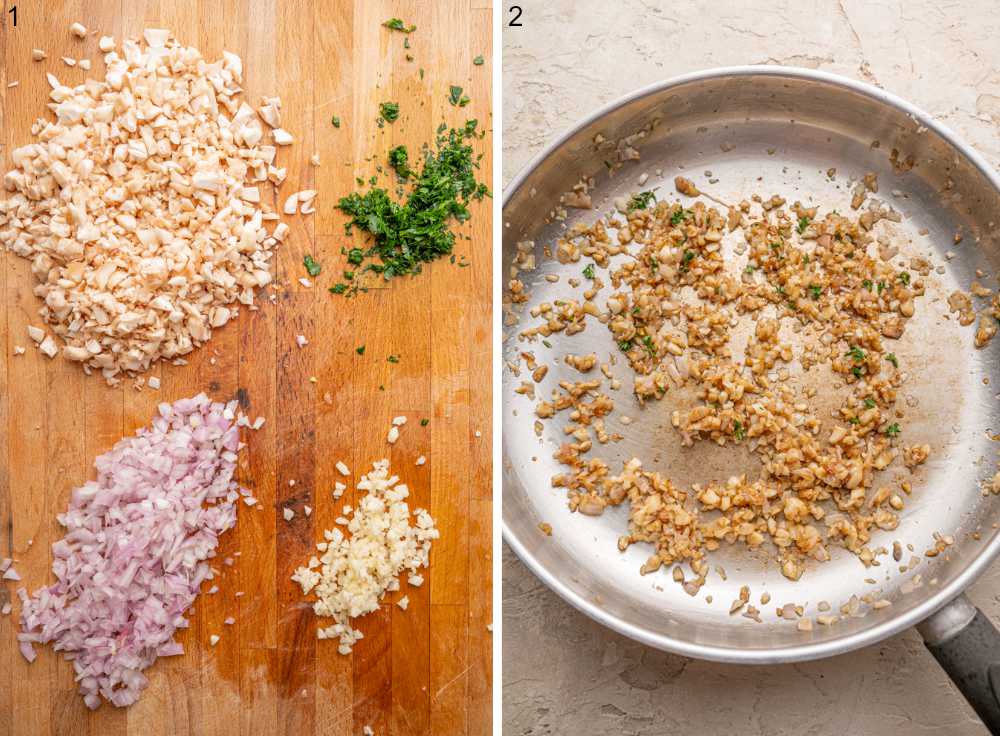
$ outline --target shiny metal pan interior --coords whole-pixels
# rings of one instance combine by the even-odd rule
[[[552,456],[561,441],[564,420],[550,419],[540,439],[533,429],[533,403],[513,391],[522,381],[505,368],[503,386],[503,519],[505,540],[539,577],[573,605],[617,631],[658,648],[707,659],[758,663],[801,660],[831,655],[872,643],[918,622],[963,590],[992,560],[1000,545],[996,524],[999,498],[982,495],[983,481],[997,471],[997,443],[990,438],[1000,431],[1000,338],[980,351],[973,347],[973,330],[948,317],[947,296],[977,278],[995,289],[1000,266],[1000,181],[981,157],[919,110],[879,89],[824,73],[777,67],[744,67],[696,73],[638,92],[596,113],[544,150],[506,190],[503,211],[503,272],[506,279],[518,241],[534,241],[539,268],[519,275],[532,296],[526,307],[566,295],[566,278],[579,276],[580,263],[563,265],[541,253],[565,229],[610,211],[616,198],[656,186],[663,197],[676,199],[672,178],[681,173],[724,201],[738,201],[753,192],[849,211],[850,181],[872,171],[879,175],[880,199],[904,215],[901,223],[891,223],[907,254],[929,254],[945,268],[928,279],[928,291],[897,351],[914,368],[907,384],[907,443],[928,442],[933,456],[912,478],[913,491],[896,531],[876,533],[874,545],[912,544],[903,561],[931,547],[935,531],[956,541],[945,553],[903,573],[893,561],[866,569],[855,556],[835,547],[831,562],[812,565],[797,583],[784,578],[771,557],[726,544],[709,558],[728,572],[725,580],[713,573],[695,598],[671,581],[669,571],[641,577],[637,572],[649,551],[639,544],[620,554],[615,542],[626,526],[627,510],[619,506],[596,518],[568,512],[564,493],[549,483],[559,466]],[[683,485],[757,469],[748,452],[702,442],[682,451],[678,434],[670,427],[670,399],[640,409],[629,391],[628,366],[620,360],[614,370],[624,385],[614,400],[633,419],[624,441],[604,456],[615,466],[635,454]],[[551,358],[594,351],[604,360],[616,349],[607,330],[592,328],[572,337],[557,334],[529,348],[553,368],[538,389],[546,395],[568,369]],[[776,616],[773,609],[786,603],[806,604],[814,616],[821,600],[836,609],[852,597],[874,592],[893,604],[877,610],[862,604],[859,614],[807,632]],[[563,222],[548,218],[558,199],[583,177],[595,177],[594,210],[569,209]],[[759,623],[728,611],[742,584],[771,596]],[[638,133],[632,140],[641,157],[609,175],[605,163],[620,140]],[[503,358],[511,359],[526,346],[516,338],[528,316],[504,327]],[[542,521],[552,526],[551,537],[538,531]],[[913,166],[895,166],[911,157]],[[611,418],[609,429],[622,431]]]

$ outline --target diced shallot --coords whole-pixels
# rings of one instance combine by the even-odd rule
[[[35,659],[33,644],[51,643],[73,663],[81,695],[89,709],[98,708],[103,698],[119,708],[134,703],[149,682],[143,673],[160,656],[178,656],[184,649],[174,638],[175,630],[188,626],[187,614],[203,582],[214,576],[207,560],[215,556],[219,535],[234,526],[239,489],[233,478],[239,447],[239,430],[233,419],[236,404],[213,403],[203,394],[171,404],[162,403],[152,423],[96,459],[97,478],[72,491],[69,508],[57,517],[67,534],[52,545],[54,583],[37,591],[30,599],[19,589],[22,602],[20,651],[30,663]]]

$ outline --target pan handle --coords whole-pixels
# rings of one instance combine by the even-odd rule
[[[985,724],[992,734],[1000,734],[1000,634],[988,618],[971,603],[965,595],[961,595],[916,626],[926,646]]]

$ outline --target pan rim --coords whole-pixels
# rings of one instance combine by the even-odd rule
[[[990,565],[1000,550],[1000,534],[996,536],[954,579],[916,606],[865,630],[819,642],[775,647],[747,648],[700,644],[651,631],[610,613],[575,592],[536,558],[510,527],[501,511],[502,538],[532,573],[565,601],[595,621],[620,634],[654,648],[693,658],[726,663],[759,664],[791,663],[825,658],[849,652],[881,641],[917,624],[963,593]],[[984,175],[994,189],[1000,192],[1000,177],[980,154],[953,131],[919,108],[894,94],[864,82],[824,71],[776,65],[741,65],[712,68],[680,75],[642,87],[608,103],[576,122],[547,145],[518,172],[504,189],[501,210],[505,210],[510,200],[542,162],[578,132],[619,108],[650,95],[693,82],[731,77],[758,75],[799,79],[843,87],[898,109],[937,134]]]

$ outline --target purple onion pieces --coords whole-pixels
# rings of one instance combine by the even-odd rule
[[[54,642],[55,649],[73,661],[81,695],[89,708],[97,708],[102,698],[120,707],[134,703],[148,683],[142,672],[160,656],[174,656],[184,652],[173,633],[189,623],[184,615],[196,597],[200,583],[213,575],[206,560],[215,556],[219,535],[234,526],[239,489],[234,478],[239,441],[235,402],[214,403],[203,394],[161,406],[150,426],[117,443],[112,450],[96,459],[97,479],[73,491],[68,510],[57,518],[66,530],[65,537],[53,545],[53,572],[57,582],[39,590],[24,604],[21,616],[20,650],[29,662],[35,659],[33,644]]]

